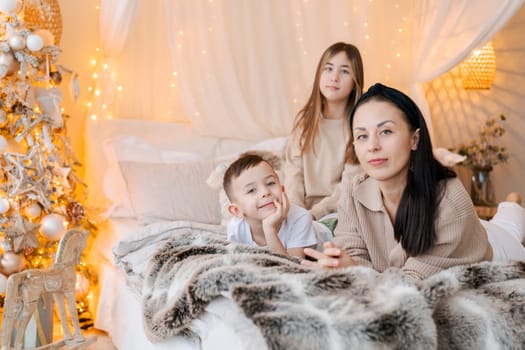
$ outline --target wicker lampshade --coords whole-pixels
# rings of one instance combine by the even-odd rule
[[[496,70],[496,61],[494,49],[491,42],[490,42],[480,49],[474,50],[470,57],[461,64],[461,74],[463,87],[466,89],[490,89],[494,79]]]
[[[54,35],[54,44],[59,45],[62,33],[62,20],[60,8],[58,0],[23,0],[23,15],[24,21],[28,27],[34,30],[39,29],[47,29]]]

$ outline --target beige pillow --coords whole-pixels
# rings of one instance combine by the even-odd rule
[[[211,161],[197,161],[181,163],[154,163],[132,162],[120,162],[120,166],[126,185],[132,208],[137,218],[144,220],[154,220],[158,219],[173,220],[186,220],[212,224],[218,224],[222,221],[219,204],[219,190],[208,187],[205,181],[217,164]]]

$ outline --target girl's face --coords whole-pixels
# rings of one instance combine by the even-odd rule
[[[344,51],[341,51],[328,60],[324,67],[320,77],[319,86],[322,94],[328,103],[346,102],[350,94],[354,88],[354,79],[350,61]]]
[[[410,159],[411,151],[417,149],[419,138],[419,129],[411,131],[410,126],[406,120],[404,113],[393,104],[385,101],[370,100],[359,106],[354,115],[353,130],[354,147],[358,159],[364,171],[371,177],[380,182],[385,182],[405,184],[410,165]]]

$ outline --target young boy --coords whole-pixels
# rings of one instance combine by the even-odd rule
[[[303,248],[316,245],[317,241],[311,216],[307,210],[295,205],[290,205],[286,194],[273,167],[260,156],[255,154],[245,153],[230,165],[224,174],[223,187],[230,201],[228,208],[229,213],[233,216],[228,225],[228,240],[255,246],[267,246],[271,252],[304,258]]]

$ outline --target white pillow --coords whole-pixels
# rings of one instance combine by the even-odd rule
[[[106,213],[107,216],[118,218],[134,218],[135,214],[131,205],[125,182],[118,162],[125,161],[132,161],[146,163],[175,163],[195,161],[203,158],[197,154],[193,153],[164,150],[160,148],[134,136],[125,136],[107,140],[103,144],[103,151],[107,164],[105,173],[103,177],[103,189],[105,196],[113,203]]]
[[[433,151],[434,157],[443,165],[447,167],[452,167],[461,162],[465,160],[467,157],[463,155],[449,151],[448,149],[442,148],[434,148]]]
[[[221,220],[220,209],[218,205],[219,197],[219,191],[206,185],[206,180],[210,173],[215,167],[215,162],[209,160],[178,163],[155,163],[133,162],[120,162],[120,166],[134,214],[139,219],[143,221],[164,220],[185,220],[211,224],[219,224]]]

